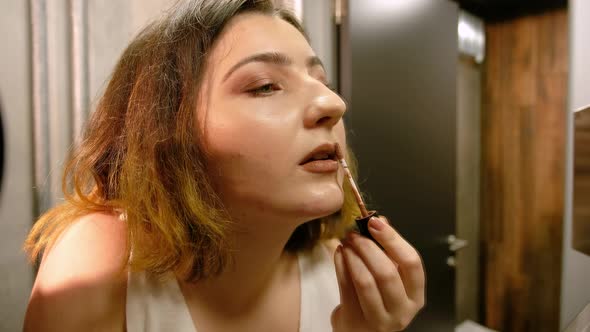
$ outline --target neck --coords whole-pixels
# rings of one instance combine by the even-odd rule
[[[204,303],[208,309],[224,315],[243,314],[250,308],[254,308],[270,294],[274,288],[285,282],[297,274],[297,258],[283,250],[291,234],[299,223],[276,216],[263,218],[259,215],[246,217],[242,214],[238,220],[234,219],[239,228],[231,233],[231,243],[235,249],[227,266],[220,275],[190,284],[184,284],[185,296],[202,305],[197,305],[202,308]]]

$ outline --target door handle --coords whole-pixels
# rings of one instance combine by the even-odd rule
[[[454,235],[450,234],[447,238],[447,242],[449,246],[449,250],[452,252],[456,252],[468,246],[468,241],[463,239],[458,238]]]

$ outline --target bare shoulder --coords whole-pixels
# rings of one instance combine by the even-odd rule
[[[126,224],[116,216],[96,213],[87,215],[73,222],[63,233],[53,246],[44,255],[34,284],[26,314],[24,331],[72,331],[86,330],[107,331],[124,330],[126,285],[125,260],[127,248]]]

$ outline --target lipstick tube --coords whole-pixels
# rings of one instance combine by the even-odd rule
[[[361,216],[355,218],[356,225],[360,234],[370,239],[378,244],[378,243],[372,236],[368,228],[368,224],[369,220],[373,217],[379,217],[379,216],[376,210],[367,211],[365,204],[350,171],[343,154],[337,142],[335,148],[337,157],[344,170],[345,174],[348,179],[356,199],[358,205],[361,212]]]

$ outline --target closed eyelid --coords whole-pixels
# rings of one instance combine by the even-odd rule
[[[257,85],[261,83],[273,83],[282,80],[282,74],[272,70],[244,70],[230,79],[227,83],[231,90],[248,88]]]
[[[279,86],[282,89],[291,89],[297,85],[304,83],[304,81],[320,83],[335,92],[335,90],[323,69],[317,68],[311,69],[304,73],[297,70],[293,67],[284,67],[268,66],[262,64],[246,68],[232,77],[229,86],[232,91],[238,93],[246,92],[249,90],[258,88],[262,85],[271,84]]]
[[[258,85],[271,84],[275,83],[275,80],[271,79],[273,78],[268,77],[264,76],[266,77],[262,77],[252,78],[247,80],[245,86],[248,87],[254,86]]]

